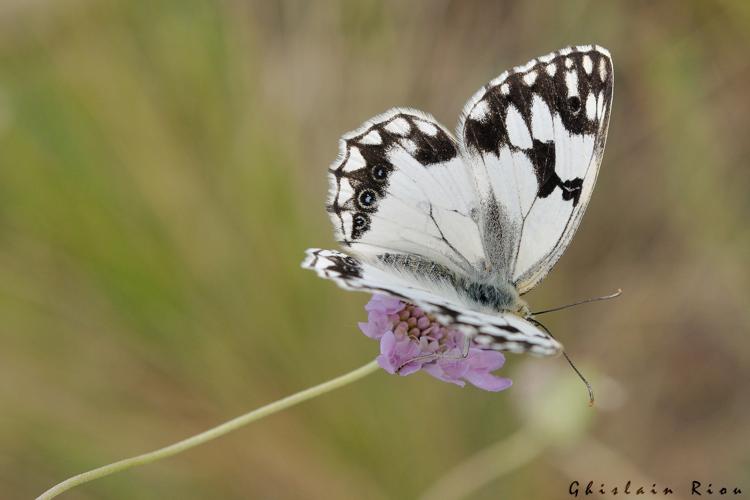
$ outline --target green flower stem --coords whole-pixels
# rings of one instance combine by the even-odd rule
[[[379,367],[375,360],[348,373],[331,380],[279,400],[223,423],[206,431],[160,449],[122,460],[76,475],[54,486],[39,496],[36,500],[46,500],[51,499],[74,487],[105,476],[137,466],[151,463],[177,454],[217,438],[257,420],[354,382],[376,371]]]

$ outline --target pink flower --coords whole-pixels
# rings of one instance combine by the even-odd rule
[[[390,328],[391,322],[396,321],[396,314],[405,308],[405,304],[399,300],[385,295],[373,295],[372,299],[368,302],[364,309],[368,312],[368,322],[359,322],[359,326],[363,333],[369,337],[376,339],[380,339],[386,331]]]
[[[503,366],[505,359],[502,353],[495,351],[483,350],[471,345],[466,356],[462,355],[465,340],[463,335],[459,330],[440,325],[418,307],[384,295],[375,295],[365,307],[368,313],[368,321],[358,324],[364,335],[380,341],[380,354],[377,358],[379,365],[389,373],[404,376],[423,370],[434,377],[463,387],[468,382],[481,389],[494,392],[508,388],[512,383],[510,379],[496,376],[491,373]]]

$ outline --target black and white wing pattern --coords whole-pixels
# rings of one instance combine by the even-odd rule
[[[467,103],[457,133],[462,153],[477,189],[483,245],[492,266],[503,271],[521,294],[529,291],[546,275],[565,250],[577,228],[591,196],[599,168],[606,139],[613,92],[613,66],[607,49],[590,45],[566,48],[538,58],[504,73],[479,90]]]
[[[320,277],[333,280],[344,289],[386,294],[418,306],[445,325],[452,325],[473,340],[475,344],[490,349],[520,353],[529,353],[543,356],[559,354],[563,347],[554,339],[531,323],[512,313],[487,314],[462,307],[454,289],[449,284],[431,280],[420,281],[411,275],[402,275],[397,272],[364,262],[356,258],[333,250],[309,249],[302,266],[316,271]]]
[[[356,255],[372,257],[387,253],[417,255],[455,271],[469,275],[484,262],[484,251],[477,221],[472,218],[478,200],[473,182],[459,154],[459,147],[452,135],[429,115],[415,110],[396,108],[367,122],[362,127],[343,136],[340,142],[340,154],[329,170],[330,187],[328,208],[339,243]]]
[[[531,322],[514,313],[524,314],[529,310],[517,294],[529,291],[546,275],[567,247],[591,197],[605,145],[613,91],[613,66],[607,50],[593,45],[567,48],[533,60],[494,79],[470,99],[458,124],[457,139],[427,114],[415,110],[398,108],[374,118],[341,139],[339,156],[329,169],[330,186],[328,208],[338,240],[351,256],[331,250],[311,249],[302,265],[347,289],[387,294],[419,306],[442,323],[460,329],[477,344],[491,349],[549,355],[562,351],[561,345]]]

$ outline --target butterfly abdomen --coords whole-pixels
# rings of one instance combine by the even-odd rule
[[[413,276],[414,279],[451,288],[466,302],[482,310],[495,312],[508,311],[516,312],[522,308],[524,304],[515,288],[510,282],[498,281],[498,277],[493,275],[469,277],[458,274],[446,267],[416,255],[387,253],[378,256],[379,263],[393,270]]]
[[[448,283],[454,287],[457,279],[455,273],[447,267],[416,255],[410,254],[386,253],[377,256],[378,261],[382,264],[401,272],[408,273],[420,279],[425,279],[433,281],[440,281]]]

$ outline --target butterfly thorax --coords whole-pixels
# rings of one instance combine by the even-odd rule
[[[488,283],[465,281],[461,291],[465,294],[468,299],[481,309],[489,309],[493,311],[504,312],[513,312],[525,317],[528,313],[528,307],[525,301],[521,299],[514,285],[508,282],[492,283]]]

